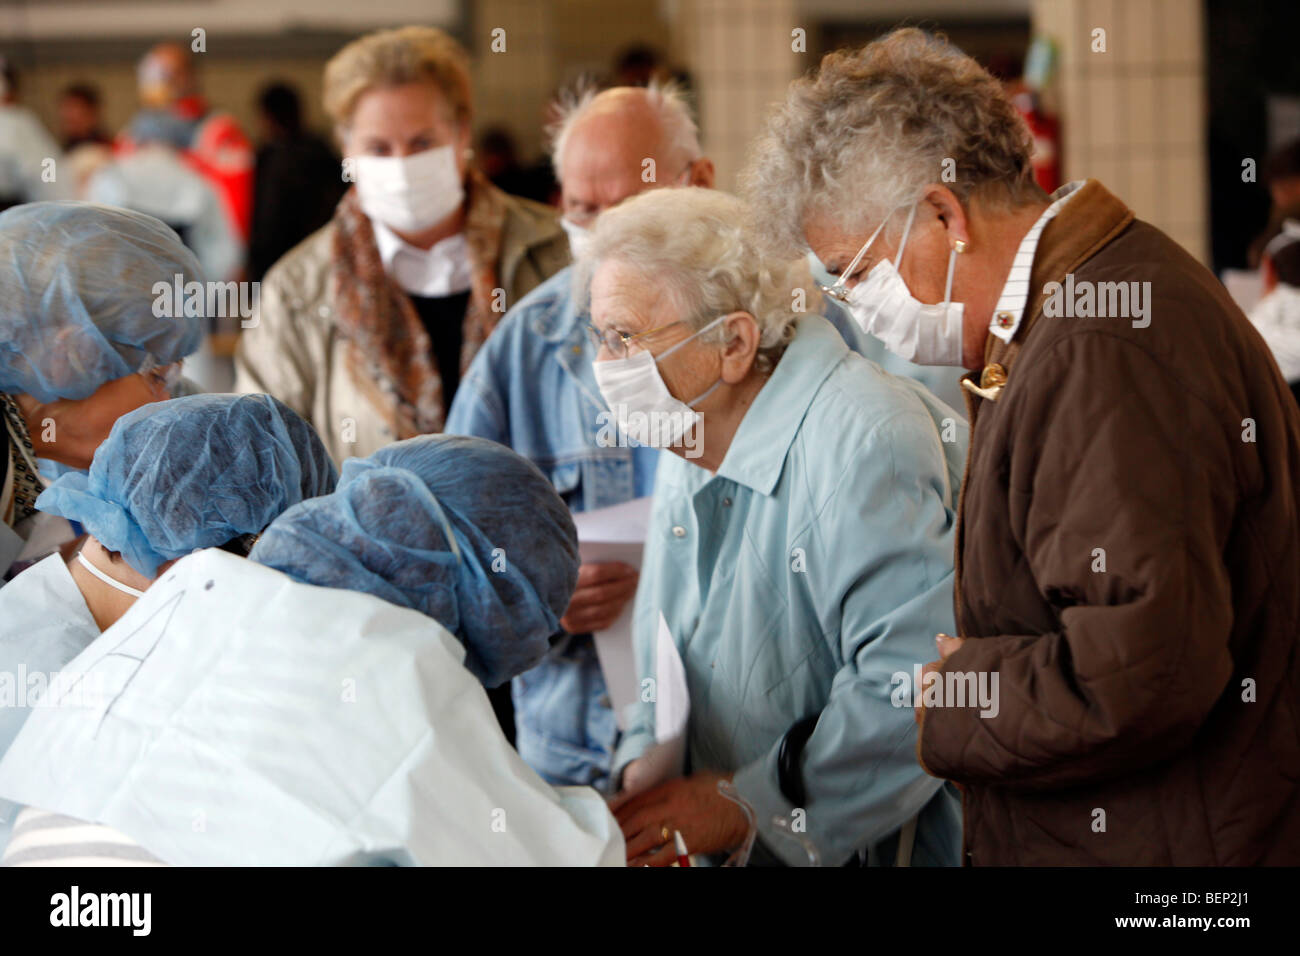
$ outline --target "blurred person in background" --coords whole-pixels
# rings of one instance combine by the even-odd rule
[[[570,269],[564,269],[537,288],[511,310],[470,366],[448,417],[447,431],[487,438],[512,447],[544,472],[572,511],[579,512],[620,504],[651,493],[660,451],[654,448],[601,443],[603,403],[591,368],[592,350],[586,331],[587,316],[573,304]],[[598,216],[628,197],[657,186],[714,185],[714,164],[702,154],[690,108],[677,90],[653,85],[647,89],[623,87],[597,93],[590,89],[560,103],[550,132],[554,167],[562,188],[563,223],[575,252],[580,252]],[[566,632],[540,665],[515,679],[513,690],[517,746],[523,759],[543,777],[555,784],[607,785],[618,731],[591,633],[611,626],[636,592],[637,570],[622,563],[585,563],[580,570],[577,588],[561,622]],[[655,162],[656,179],[648,183],[641,177],[646,158]]]
[[[11,61],[0,55],[0,212],[19,203],[66,198],[72,195],[70,188],[58,177],[57,161],[61,154],[57,144],[33,112],[19,101],[19,75]]]
[[[521,165],[514,136],[506,126],[491,126],[481,134],[476,152],[476,159],[484,175],[502,191],[549,205],[554,205],[558,192],[558,186],[550,161],[546,160],[527,166]]]
[[[139,112],[132,122],[133,148],[98,169],[90,177],[84,190],[87,201],[138,211],[166,222],[195,254],[206,278],[216,281],[228,281],[240,276],[244,254],[243,244],[222,207],[221,198],[208,179],[198,173],[184,157],[185,144],[192,134],[188,123],[168,110],[152,110]]]
[[[89,183],[95,174],[113,160],[112,140],[102,131],[100,93],[97,87],[88,83],[75,83],[63,88],[58,101],[59,133],[65,153],[61,163],[71,176],[71,198],[86,199]]]
[[[65,521],[61,538],[44,535],[36,501],[45,486],[36,460],[41,457],[72,469],[89,469],[95,452],[118,418],[145,404],[170,399],[181,361],[199,347],[202,317],[156,310],[155,284],[200,280],[198,261],[164,223],[139,213],[75,202],[25,204],[0,215],[0,345],[0,411],[4,411],[0,462],[0,580],[6,579],[74,535]]]
[[[102,129],[101,99],[98,87],[88,83],[80,82],[68,85],[60,92],[57,105],[59,125],[59,135],[63,150],[67,153],[84,144],[111,146],[112,140]]]
[[[347,187],[343,180],[339,158],[325,140],[304,128],[300,95],[291,85],[277,82],[264,87],[258,98],[261,144],[257,150],[252,223],[248,262],[248,277],[260,281],[272,265],[299,242],[328,222]]]
[[[336,459],[368,454],[392,441],[441,430],[461,375],[508,308],[568,263],[568,246],[553,210],[496,190],[469,161],[472,107],[468,60],[462,48],[444,32],[422,26],[372,33],[347,45],[325,67],[324,96],[356,183],[339,204],[331,222],[293,249],[266,275],[254,324],[242,333],[237,356],[237,390],[272,393],[313,423]]]
[[[242,243],[247,241],[251,221],[254,160],[252,146],[232,115],[212,108],[202,93],[191,54],[185,47],[174,43],[163,43],[152,48],[139,63],[137,77],[142,113],[139,119],[153,127],[157,123],[149,114],[153,111],[162,111],[173,117],[181,131],[176,144],[183,156],[215,189],[232,232]],[[118,139],[117,147],[120,153],[132,150],[138,141],[134,120]]]
[[[1268,344],[1283,376],[1290,385],[1293,393],[1300,401],[1300,201],[1288,208],[1283,207],[1278,224],[1266,238],[1261,257],[1264,295],[1247,315]]]
[[[1288,143],[1271,154],[1266,161],[1263,176],[1264,181],[1269,190],[1274,212],[1279,213],[1285,210],[1300,207],[1300,138]]]

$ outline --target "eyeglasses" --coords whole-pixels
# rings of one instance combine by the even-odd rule
[[[589,338],[594,348],[598,350],[604,348],[617,359],[626,358],[631,343],[676,325],[683,324],[683,320],[677,320],[646,331],[631,335],[623,333],[613,328],[608,328],[602,331],[589,322],[586,325]]]
[[[164,365],[160,365],[150,356],[138,372],[155,392],[165,392],[169,398],[181,379],[181,363],[177,362]]]
[[[820,290],[829,297],[841,303],[848,303],[851,291],[846,284],[846,277],[853,274],[889,220],[901,208],[905,208],[900,206],[889,213],[866,241],[849,264],[841,273],[833,285],[828,286],[819,283]],[[904,233],[903,243],[906,243],[907,231],[910,231],[911,220],[909,217],[908,228]]]

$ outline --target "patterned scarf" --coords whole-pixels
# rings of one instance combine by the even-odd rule
[[[355,187],[341,200],[333,220],[335,226],[331,272],[337,327],[347,343],[346,362],[349,375],[360,392],[380,409],[396,404],[395,430],[398,440],[442,430],[447,410],[437,363],[427,333],[409,297],[386,275],[369,219],[361,210]],[[467,211],[464,230],[472,266],[471,295],[464,319],[460,363],[463,372],[502,316],[492,308],[506,207],[501,194],[473,168],[466,181]]]
[[[7,465],[13,476],[12,515],[2,515],[11,528],[35,513],[35,500],[45,488],[39,476],[34,458],[34,451],[26,423],[20,409],[9,395],[0,392],[0,406],[7,435],[7,448],[10,461]],[[8,512],[10,503],[0,503]]]

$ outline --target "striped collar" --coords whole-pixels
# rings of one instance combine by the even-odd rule
[[[1008,276],[990,322],[990,333],[1005,342],[1010,342],[1020,325],[1029,296],[1030,278],[1038,243],[1043,229],[1057,214],[1061,208],[1084,184],[1084,179],[1064,184],[1051,195],[1053,201],[1037,220],[1021,241]]]

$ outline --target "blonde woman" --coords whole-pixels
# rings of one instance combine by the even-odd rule
[[[269,392],[311,421],[336,459],[367,455],[393,441],[440,430],[461,374],[508,307],[568,262],[568,244],[555,213],[543,205],[501,193],[469,164],[471,93],[466,53],[449,36],[433,28],[409,27],[370,34],[346,46],[325,67],[324,95],[345,155],[343,174],[356,182],[340,203],[331,222],[297,246],[270,270],[262,285],[259,308],[238,349],[236,390]]]

